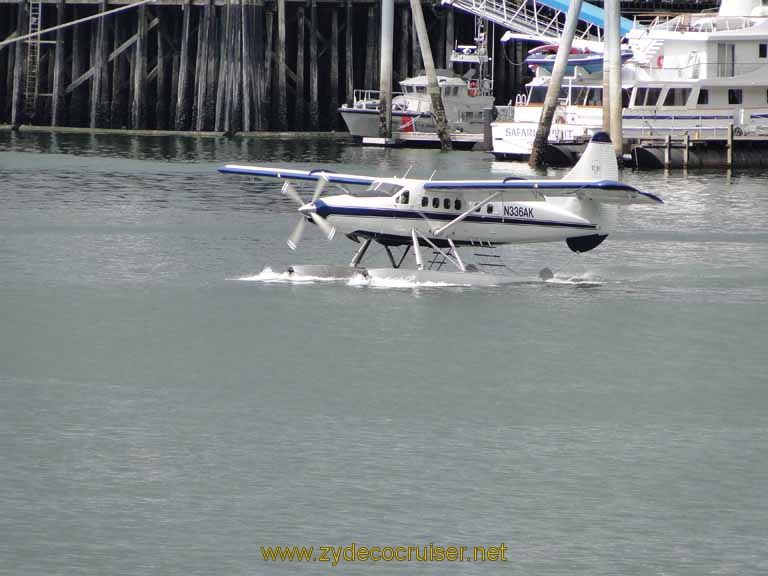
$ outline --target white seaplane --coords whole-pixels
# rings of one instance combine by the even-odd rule
[[[286,242],[291,249],[296,249],[303,235],[306,223],[313,222],[330,241],[339,232],[361,244],[348,266],[295,266],[288,269],[289,274],[339,278],[361,274],[365,277],[494,286],[505,281],[499,275],[482,272],[473,264],[465,264],[458,250],[460,246],[491,248],[503,244],[564,241],[573,252],[585,252],[598,246],[610,233],[617,205],[664,203],[658,196],[618,181],[618,167],[609,135],[600,131],[594,135],[580,160],[562,180],[506,178],[502,180],[446,180],[376,177],[337,173],[322,169],[310,171],[228,164],[219,170],[223,173],[286,180],[281,192],[297,203],[300,219]],[[362,260],[373,241],[385,246],[393,268],[362,268]],[[456,271],[444,271],[426,266],[421,247],[431,248],[440,264],[451,262]],[[316,181],[313,198],[307,203],[302,199],[292,182]],[[412,248],[417,269],[405,270],[400,267]],[[367,196],[354,196],[347,186],[364,186],[368,188]],[[343,194],[320,197],[328,184],[338,187]],[[396,247],[403,247],[398,259],[391,249]]]

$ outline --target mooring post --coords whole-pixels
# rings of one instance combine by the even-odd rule
[[[345,37],[345,56],[346,72],[345,76],[346,84],[346,102],[350,107],[354,101],[354,67],[353,22],[353,9],[352,0],[348,0],[346,8]]]
[[[423,68],[419,46],[416,21],[412,17],[411,38],[411,69],[408,75],[410,76],[414,76]]]
[[[621,9],[619,0],[605,0],[606,16],[606,24],[605,37],[607,49],[609,53],[609,92],[610,134],[616,156],[620,159],[623,155],[622,103],[621,70],[622,65],[621,56],[621,38],[620,27]]]
[[[452,144],[448,131],[444,107],[442,100],[441,88],[439,87],[427,29],[423,14],[420,0],[410,0],[412,16],[418,36],[418,42],[426,71],[428,85],[427,90],[431,98],[432,110],[437,126],[437,131],[443,151],[452,150]]]
[[[213,128],[216,104],[217,60],[217,52],[219,28],[216,22],[216,9],[215,2],[211,1],[210,6],[210,10],[207,22],[208,23],[207,62],[206,70],[205,87],[203,91],[202,118],[202,130],[208,130]]]
[[[304,77],[305,63],[304,59],[306,39],[305,38],[306,25],[305,20],[305,7],[302,5],[298,5],[296,15],[296,66],[295,70],[296,78],[295,102],[294,109],[294,128],[298,130],[304,128],[305,114],[305,82]]]
[[[165,41],[163,32],[166,28],[166,22],[164,18],[159,20],[157,32],[157,43],[156,64],[157,68],[156,85],[155,120],[155,129],[168,129],[168,96],[166,88],[166,58]]]
[[[564,28],[558,48],[550,82],[547,91],[537,130],[532,147],[529,164],[535,167],[543,164],[544,156],[552,121],[557,104],[558,97],[563,78],[565,74],[570,51],[582,5],[582,0],[570,0]]]
[[[671,135],[667,134],[665,138],[664,159],[664,168],[667,169],[670,167],[671,159]]]
[[[330,129],[335,131],[338,126],[338,115],[337,110],[339,106],[339,33],[338,18],[339,8],[335,6],[331,8],[331,52],[330,75],[330,92],[329,107]]]
[[[225,106],[229,106],[228,80],[230,72],[231,58],[230,46],[231,32],[231,13],[229,4],[225,4],[223,8],[225,14],[224,18],[220,20],[220,30],[218,47],[219,51],[219,69],[218,82],[216,92],[216,104],[214,126],[214,130],[218,132],[226,130],[224,126],[226,113]]]
[[[286,11],[285,0],[277,0],[278,33],[277,52],[277,71],[278,91],[277,89],[278,127],[281,130],[285,130],[287,126],[287,96],[286,73],[286,59],[285,55],[286,43]]]
[[[251,102],[251,96],[253,88],[253,73],[259,61],[252,59],[251,50],[251,43],[253,39],[253,35],[250,25],[253,16],[252,11],[253,6],[242,2],[240,8],[240,42],[241,50],[238,51],[238,68],[241,79],[240,86],[241,129],[246,132],[251,131],[252,127]]]
[[[310,13],[310,64],[309,68],[310,80],[309,84],[310,92],[310,101],[309,114],[310,128],[315,131],[319,129],[319,108],[318,61],[318,44],[317,37],[319,25],[316,0],[311,0]]]
[[[252,68],[254,75],[254,79],[252,88],[253,92],[253,99],[255,126],[255,130],[263,130],[267,126],[265,101],[266,95],[264,77],[265,79],[264,58],[264,43],[262,39],[265,37],[264,20],[264,11],[263,0],[256,0],[254,8],[254,15],[252,20],[254,33],[251,35],[253,46],[253,55],[252,59],[255,64]]]
[[[266,128],[274,127],[274,123],[270,121],[274,117],[273,96],[274,89],[273,82],[274,77],[273,72],[274,56],[273,42],[274,32],[274,11],[271,4],[265,6],[265,42],[264,65],[264,85],[265,89],[264,94],[264,106],[267,119]]]
[[[727,153],[726,164],[728,168],[732,168],[733,164],[734,154],[734,124],[729,124],[727,131]]]
[[[685,131],[683,138],[683,165],[687,170],[689,163],[690,145],[689,132]]]
[[[380,74],[379,127],[379,136],[386,139],[392,138],[392,62],[394,15],[394,0],[382,0],[381,25]]]
[[[56,37],[55,56],[52,95],[51,126],[60,126],[63,122],[63,108],[61,99],[64,86],[64,70],[63,70],[65,58],[64,29],[60,29],[56,31]],[[57,0],[57,25],[62,25],[65,21],[65,0]]]
[[[122,55],[116,55],[112,65],[112,92],[110,101],[109,124],[111,128],[121,128],[124,122],[124,93],[122,89],[122,84],[124,80],[124,69],[125,71],[124,58]],[[121,23],[122,15],[115,15],[113,25],[113,52],[117,50],[121,43],[121,33],[123,26]]]
[[[203,123],[203,110],[207,77],[208,51],[208,36],[210,20],[210,0],[208,0],[205,5],[201,8],[202,14],[198,21],[198,33],[194,80],[192,110],[192,116],[194,123],[195,131],[201,131]]]
[[[84,26],[76,26],[72,28],[72,42],[71,77],[73,80],[80,77],[83,72],[82,57],[84,42]],[[81,126],[83,117],[83,111],[87,105],[83,97],[85,87],[81,86],[71,91],[70,104],[69,124],[73,126]],[[77,7],[72,6],[72,18],[76,18]]]

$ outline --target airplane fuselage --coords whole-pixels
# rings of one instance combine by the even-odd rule
[[[436,232],[471,207],[462,196],[447,192],[414,189],[383,197],[357,197],[349,195],[327,196],[315,202],[316,211],[340,232],[353,237],[369,237],[391,245],[411,243],[414,229],[436,243],[443,244],[449,239],[458,245],[485,243],[499,244],[545,242],[603,234],[600,219],[588,219],[583,216],[583,203],[576,198],[566,199],[519,202],[506,202],[501,198],[481,206],[460,222],[441,234]]]

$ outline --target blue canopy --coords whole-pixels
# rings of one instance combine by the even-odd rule
[[[585,22],[592,24],[604,29],[605,23],[604,10],[585,1],[580,12],[579,19]],[[538,3],[567,14],[569,3],[567,0],[537,0]],[[620,20],[620,30],[621,36],[624,36],[635,26],[633,21],[623,17]]]

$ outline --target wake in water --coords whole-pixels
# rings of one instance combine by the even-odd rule
[[[454,275],[456,281],[430,281],[418,280],[415,271],[410,275],[404,270],[403,276],[395,278],[370,276],[360,273],[343,276],[322,276],[300,273],[288,270],[277,272],[267,265],[259,274],[236,278],[236,280],[246,282],[257,282],[273,284],[289,284],[342,283],[352,287],[365,287],[399,289],[460,287],[477,287],[471,281],[463,282],[459,274]],[[603,284],[592,271],[579,274],[554,273],[549,268],[545,268],[539,272],[539,281],[549,284],[593,286],[598,286]],[[484,286],[496,286],[504,284],[531,284],[531,278],[522,277],[510,283],[510,277],[499,277],[499,284],[490,283]]]

